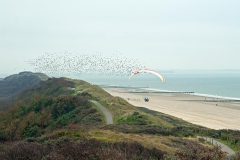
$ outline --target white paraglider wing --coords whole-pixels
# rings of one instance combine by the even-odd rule
[[[152,70],[146,69],[140,69],[142,70],[137,70],[132,72],[132,74],[129,78],[130,80],[133,76],[143,73],[149,73],[154,75],[160,78],[162,82],[165,82],[165,80],[164,76],[157,72]]]
[[[160,78],[162,82],[165,82],[165,78],[159,73],[155,71],[149,70],[144,70],[145,73],[149,73],[155,75]]]

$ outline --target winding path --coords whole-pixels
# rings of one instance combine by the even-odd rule
[[[90,100],[90,102],[91,102],[102,112],[105,117],[106,123],[109,124],[113,124],[113,118],[112,114],[108,109],[98,102],[94,100]]]
[[[231,148],[224,144],[212,138],[206,137],[200,137],[198,138],[202,138],[206,141],[216,146],[220,146],[222,151],[227,153],[229,157],[230,156],[237,154],[235,152],[235,150],[234,152]]]
[[[229,157],[230,156],[237,154],[231,149],[231,148],[224,144],[212,138],[206,137],[197,136],[200,138],[201,138],[205,139],[208,142],[216,146],[220,146],[222,151],[227,153]],[[105,118],[106,122],[106,124],[113,124],[113,118],[112,114],[108,109],[98,102],[94,100],[90,100],[90,102],[94,104],[103,114]]]

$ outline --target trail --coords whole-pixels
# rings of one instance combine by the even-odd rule
[[[235,150],[234,152],[231,148],[224,144],[212,138],[206,137],[200,137],[198,138],[202,138],[208,142],[216,146],[220,146],[222,151],[227,153],[229,157],[230,156],[237,154],[235,152]]]
[[[108,109],[98,102],[94,100],[90,100],[90,102],[92,102],[99,110],[100,108],[100,111],[104,114],[105,118],[107,124],[113,124],[113,118],[112,114]]]

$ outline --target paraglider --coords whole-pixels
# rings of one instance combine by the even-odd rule
[[[159,79],[160,77],[160,79],[164,84],[165,80],[164,76],[156,71],[148,69],[139,69],[137,70],[132,71],[132,75],[128,78],[131,79],[133,76],[138,75],[143,73],[147,73],[152,74],[158,77]]]

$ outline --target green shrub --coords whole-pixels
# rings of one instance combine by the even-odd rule
[[[18,111],[18,115],[17,113],[18,117],[20,117],[24,116],[30,112],[31,112],[31,108],[26,106],[22,106],[20,107],[19,107]]]
[[[57,126],[65,126],[69,124],[70,122],[74,121],[74,117],[76,116],[75,113],[75,111],[71,111],[73,112],[70,112],[66,114],[65,114],[62,116],[58,118],[56,122]]]
[[[124,117],[121,117],[118,121],[119,124],[123,124],[134,125],[144,125],[148,124],[148,121],[146,116],[142,115],[138,112],[134,112],[132,115]]]
[[[7,136],[5,132],[1,131],[0,132],[0,142],[3,142],[7,140]]]
[[[37,137],[41,135],[41,128],[36,125],[32,125],[34,126],[27,126],[29,127],[25,128],[24,133],[23,132],[24,137],[28,138],[29,137]]]

